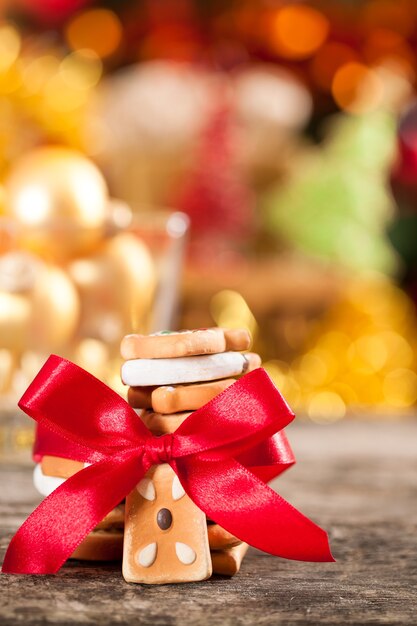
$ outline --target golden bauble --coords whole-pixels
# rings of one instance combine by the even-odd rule
[[[70,279],[64,271],[54,266],[45,266],[37,280],[29,296],[31,306],[30,319],[30,330],[28,344],[29,348],[46,352],[59,350],[70,342],[74,335],[78,325],[80,310],[80,304],[77,291]]]
[[[106,382],[106,379],[109,372],[109,362],[110,356],[108,346],[103,342],[99,340],[90,338],[84,338],[78,342],[72,355],[72,361],[93,375],[101,381]]]
[[[156,272],[153,260],[147,247],[136,235],[125,233],[116,236],[107,242],[101,254],[87,259],[76,260],[70,265],[69,272],[80,292],[82,305],[81,331],[83,335],[99,338],[109,344],[118,344],[123,334],[137,330],[146,331],[148,318],[152,306],[156,283]]]
[[[0,395],[6,393],[7,393],[11,390],[13,378],[16,366],[16,360],[14,355],[12,351],[0,348]]]
[[[103,257],[108,266],[113,268],[114,282],[113,296],[124,318],[132,331],[143,330],[143,325],[149,314],[154,295],[156,283],[156,273],[154,263],[147,247],[136,235],[126,233],[117,235],[107,245],[104,251]]]
[[[43,268],[43,263],[35,256],[27,252],[14,250],[0,255],[0,290],[12,293],[24,293],[30,291],[34,286]]]
[[[5,214],[17,221],[20,227],[21,245],[26,249],[37,253],[45,258],[63,260],[77,255],[94,251],[102,239],[108,212],[108,191],[106,183],[98,168],[87,158],[77,151],[62,147],[42,147],[34,150],[19,160],[10,173],[5,186]]]
[[[31,307],[28,298],[23,295],[4,291],[0,291],[0,348],[7,349],[15,353],[21,352],[26,347],[29,334],[29,327]]]

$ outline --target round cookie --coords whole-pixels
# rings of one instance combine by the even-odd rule
[[[163,386],[155,388],[149,393],[150,388],[144,387],[130,388],[128,392],[128,403],[135,408],[151,408],[155,411],[164,414],[171,414],[183,411],[190,411],[198,409],[204,405],[236,381],[233,379],[229,378],[211,382],[187,385],[169,386]]]
[[[226,351],[226,342],[223,330],[219,328],[211,328],[209,329],[186,330],[177,332],[165,331],[149,335],[145,335],[133,334],[125,336],[122,340],[120,349],[122,357],[126,360],[137,359],[154,359],[183,357],[197,355],[213,354]]]
[[[224,352],[217,354],[181,357],[174,360],[169,358],[151,359],[137,359],[126,361],[121,367],[121,377],[124,384],[131,386],[156,386],[197,382],[208,381],[240,375],[247,371],[249,362],[246,356],[238,352]]]

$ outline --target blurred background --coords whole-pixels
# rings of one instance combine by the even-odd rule
[[[266,368],[301,419],[327,423],[346,418],[400,419],[415,414],[417,399],[417,105],[415,101],[417,58],[417,3],[412,0],[324,0],[310,1],[260,0],[41,0],[2,0],[0,30],[0,450],[29,448],[33,435],[26,419],[16,416],[16,401],[51,351],[71,358],[120,392],[118,344],[125,332],[217,326],[249,327]]]

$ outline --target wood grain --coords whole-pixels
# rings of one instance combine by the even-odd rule
[[[0,580],[0,624],[101,624],[136,624],[157,626],[194,625],[232,626],[294,624],[416,624],[417,612],[417,422],[345,423],[325,427],[302,424],[287,430],[299,461],[298,465],[277,481],[275,487],[285,497],[328,530],[337,564],[318,564],[284,561],[250,549],[238,576],[232,579],[216,577],[201,583],[159,586],[125,584],[118,565],[95,566],[70,561],[58,575],[45,577],[1,575]],[[38,502],[31,480],[31,465],[0,465],[0,560],[13,532]]]

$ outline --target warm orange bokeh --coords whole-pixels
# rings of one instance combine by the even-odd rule
[[[340,67],[350,62],[359,61],[358,53],[350,47],[342,43],[331,41],[324,44],[314,57],[311,63],[311,73],[315,84],[325,91],[330,91],[335,74]]]
[[[71,48],[75,50],[84,49],[88,49],[92,50],[101,58],[105,58],[111,56],[118,48],[121,42],[123,34],[122,26],[119,19],[114,12],[106,9],[92,9],[77,15],[69,22],[65,32],[67,41]]]
[[[322,45],[328,35],[329,25],[327,18],[321,13],[306,5],[288,5],[278,10],[273,19],[271,25],[270,43],[272,48],[278,53],[287,58],[296,59],[308,58]]]
[[[360,114],[372,111],[380,104],[382,97],[382,84],[376,72],[362,63],[350,62],[341,67],[336,73],[332,85],[332,93],[335,100],[340,107],[342,109],[355,114]]]

